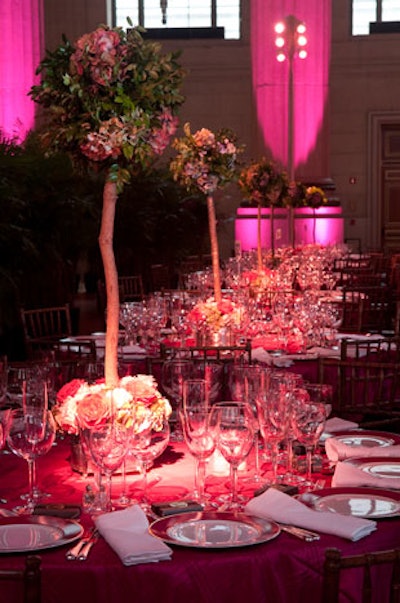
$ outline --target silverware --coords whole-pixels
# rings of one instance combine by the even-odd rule
[[[66,554],[66,560],[74,560],[78,559],[78,557],[83,547],[89,542],[93,535],[96,530],[94,527],[87,531],[84,535],[75,545],[75,546],[68,550]]]
[[[80,551],[78,555],[78,560],[82,561],[86,560],[89,554],[91,549],[96,542],[97,542],[98,538],[99,535],[97,530],[94,530],[89,540],[83,546]]]
[[[307,529],[296,526],[284,524],[279,524],[282,530],[290,534],[303,540],[308,542],[315,541],[320,539],[320,535],[318,533],[311,531]]]

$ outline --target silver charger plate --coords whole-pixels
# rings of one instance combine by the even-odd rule
[[[357,447],[357,446],[372,447],[392,446],[393,445],[400,444],[400,435],[388,432],[371,431],[359,429],[355,430],[331,433],[329,436],[347,445]]]
[[[74,520],[39,515],[37,516],[0,518],[0,553],[16,553],[37,551],[61,546],[71,543],[81,537],[84,531],[82,526],[78,522]]]
[[[370,475],[377,478],[396,479],[400,478],[400,457],[357,457],[347,459],[343,462],[351,464],[357,467],[361,470]]]
[[[388,518],[400,515],[400,493],[376,488],[358,487],[341,487],[324,489],[316,492],[312,505],[315,510],[326,512],[330,512],[372,519]]]
[[[275,523],[265,519],[241,513],[219,512],[195,512],[193,513],[184,513],[159,519],[150,525],[149,532],[169,544],[195,548],[222,549],[242,547],[264,543],[277,537],[280,532],[280,527]]]

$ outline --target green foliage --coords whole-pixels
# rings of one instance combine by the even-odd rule
[[[239,187],[246,198],[252,203],[257,205],[281,207],[290,204],[289,191],[289,181],[286,172],[281,170],[275,162],[263,158],[258,162],[253,162],[244,168],[241,173],[238,182]]]
[[[215,133],[205,128],[191,134],[190,126],[187,122],[184,127],[185,134],[182,138],[174,140],[173,147],[177,150],[177,154],[170,164],[170,168],[175,180],[179,182],[189,190],[194,191],[199,191],[206,195],[214,193],[218,188],[222,188],[236,179],[238,167],[237,157],[243,149],[237,145],[236,137],[230,130],[222,129]]]
[[[41,77],[41,84],[31,87],[30,96],[45,109],[45,122],[41,132],[42,143],[49,152],[67,152],[76,164],[94,167],[110,174],[110,178],[117,183],[119,192],[137,170],[145,169],[163,152],[176,128],[177,122],[175,114],[184,99],[180,92],[184,72],[177,61],[178,53],[162,54],[160,45],[143,39],[139,28],[122,29],[101,26],[94,31],[84,35],[74,44],[64,38],[63,43],[53,52],[48,52],[36,71]]]

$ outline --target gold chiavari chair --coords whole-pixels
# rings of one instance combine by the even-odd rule
[[[22,598],[20,599],[21,603],[41,603],[41,559],[39,556],[31,555],[26,557],[24,567],[20,569],[0,569],[0,581],[18,583],[22,588]],[[10,601],[17,603],[18,599],[13,596]],[[8,587],[4,584],[2,591],[2,595],[4,595],[4,591]]]
[[[354,580],[360,580],[360,602],[365,603],[372,603],[372,601],[379,601],[383,603],[400,603],[400,549],[395,549],[345,556],[338,548],[328,548],[325,552],[325,557],[323,570],[322,603],[338,603],[343,600],[348,600],[345,593],[342,589],[344,574],[357,568],[361,569],[362,573],[354,573]],[[390,580],[386,578],[389,572]],[[383,575],[386,579],[380,579]]]

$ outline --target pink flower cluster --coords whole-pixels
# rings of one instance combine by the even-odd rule
[[[56,405],[53,410],[56,421],[62,430],[72,434],[78,434],[80,428],[92,429],[106,421],[113,413],[118,421],[128,427],[132,426],[136,433],[149,428],[157,430],[161,429],[163,419],[171,414],[170,402],[160,394],[155,379],[150,375],[136,375],[121,378],[117,387],[112,390],[106,388],[104,378],[90,385],[82,379],[75,379],[63,386],[58,392]]]
[[[220,302],[216,302],[213,297],[206,300],[206,301],[197,303],[194,307],[188,314],[187,319],[189,324],[200,325],[206,325],[216,330],[220,329],[227,326],[240,324],[243,312],[243,309],[231,300],[224,298]]]
[[[76,50],[71,56],[71,62],[76,71],[79,75],[83,75],[85,70],[89,69],[92,80],[101,86],[105,86],[110,83],[114,77],[114,69],[124,56],[126,52],[126,48],[120,44],[121,40],[117,32],[115,31],[99,28],[92,32],[84,35],[76,42]]]
[[[161,128],[153,128],[150,134],[149,143],[156,155],[161,155],[169,143],[171,136],[175,134],[178,124],[178,118],[172,115],[171,111],[167,109],[164,109],[159,118],[161,124]]]

